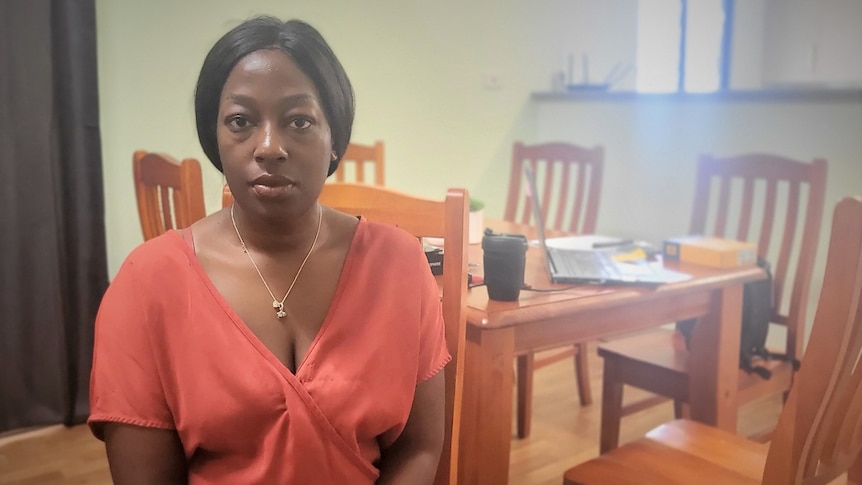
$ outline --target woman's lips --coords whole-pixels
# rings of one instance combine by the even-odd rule
[[[265,197],[282,197],[290,193],[296,185],[292,184],[275,184],[277,185],[255,183],[252,188],[258,196]]]
[[[291,179],[285,176],[270,174],[265,174],[254,180],[252,184],[253,189],[258,196],[265,197],[281,197],[290,193],[296,186],[295,182]]]

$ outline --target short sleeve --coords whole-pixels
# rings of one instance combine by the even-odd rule
[[[174,429],[173,418],[167,403],[159,373],[159,352],[152,343],[162,337],[154,334],[161,328],[155,320],[160,312],[153,311],[152,306],[155,285],[140,277],[134,262],[127,260],[105,293],[96,318],[94,352],[90,386],[90,415],[88,421],[95,436],[102,440],[102,422],[113,422],[165,429]]]
[[[452,359],[448,350],[445,335],[445,325],[443,317],[439,287],[424,256],[420,251],[422,284],[420,320],[419,364],[418,368],[417,383],[422,382],[434,376]]]

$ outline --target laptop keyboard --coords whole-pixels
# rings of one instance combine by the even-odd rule
[[[613,262],[608,258],[594,252],[588,251],[579,251],[572,250],[568,251],[555,251],[554,259],[554,263],[558,266],[557,270],[560,274],[564,274],[578,276],[604,276],[610,278],[618,276],[619,272]]]

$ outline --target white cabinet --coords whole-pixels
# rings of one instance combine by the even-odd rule
[[[763,65],[763,80],[765,85],[809,85],[862,86],[862,0],[768,0],[764,22]]]

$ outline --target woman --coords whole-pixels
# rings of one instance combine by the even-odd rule
[[[376,224],[319,205],[316,201],[327,176],[333,173],[349,141],[354,112],[352,88],[338,60],[316,30],[301,22],[262,17],[242,23],[219,40],[205,59],[194,95],[198,134],[205,153],[226,178],[236,203],[179,232],[172,231],[141,245],[130,254],[105,295],[97,319],[89,421],[95,435],[105,441],[114,483],[295,484],[432,483],[443,439],[444,392],[442,368],[448,361],[437,287],[417,240],[401,230]]]

